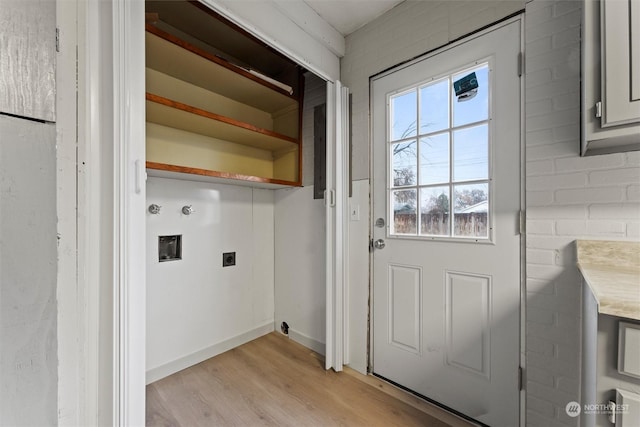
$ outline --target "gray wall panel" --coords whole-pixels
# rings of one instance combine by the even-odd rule
[[[55,51],[56,5],[55,0],[0,0],[0,112],[47,121],[55,121],[56,114],[55,107]]]
[[[0,115],[0,426],[15,426],[57,425],[57,317],[56,294],[57,258],[56,227],[56,185],[55,124],[41,123]]]

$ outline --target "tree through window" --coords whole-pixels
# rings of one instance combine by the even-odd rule
[[[489,239],[489,193],[490,189],[489,162],[490,121],[489,108],[489,63],[478,63],[470,68],[435,79],[389,96],[388,122],[389,172],[390,184],[389,203],[392,219],[391,234],[430,237],[449,237]]]

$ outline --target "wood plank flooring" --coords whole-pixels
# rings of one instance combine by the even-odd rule
[[[419,410],[348,374],[325,371],[322,358],[308,349],[274,332],[151,384],[147,386],[147,399],[146,420],[148,426],[377,426],[404,426],[445,427],[450,425]]]

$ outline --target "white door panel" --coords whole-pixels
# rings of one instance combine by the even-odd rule
[[[520,185],[520,83],[516,62],[520,49],[520,21],[515,21],[486,32],[451,48],[378,77],[372,80],[373,240],[383,239],[387,246],[373,253],[372,356],[373,372],[468,416],[492,426],[513,426],[519,423],[518,373],[520,345],[520,238],[519,233]],[[470,85],[456,94],[453,87]],[[384,226],[375,226],[377,218],[384,219]]]
[[[388,291],[388,319],[389,343],[407,351],[418,354],[421,350],[420,340],[421,334],[421,293],[422,288],[421,269],[415,267],[389,264]]]
[[[476,274],[453,272],[447,271],[445,279],[445,314],[446,364],[481,376],[490,379],[489,363],[490,359],[490,330],[489,326],[491,309],[490,304],[491,276]]]

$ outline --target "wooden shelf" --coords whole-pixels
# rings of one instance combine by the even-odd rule
[[[259,78],[242,68],[234,65],[215,55],[209,53],[151,25],[147,24],[146,43],[147,61],[147,67],[235,100],[267,112],[272,113],[297,105],[298,99],[277,86]]]
[[[159,124],[244,145],[272,151],[277,151],[298,146],[298,141],[288,136],[264,129],[236,120],[156,95],[147,93],[146,97],[147,101],[146,110],[147,122]]]
[[[293,187],[300,187],[302,183],[292,181],[232,173],[196,168],[187,167],[147,161],[146,166],[148,170],[148,175],[156,177],[173,178],[179,177],[183,179],[201,181],[216,182],[266,188]],[[230,183],[226,180],[234,180]]]

